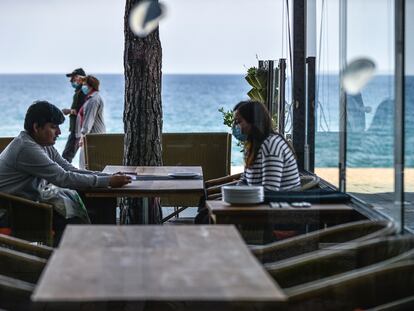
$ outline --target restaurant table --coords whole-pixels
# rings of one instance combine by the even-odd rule
[[[64,306],[75,309],[86,303],[182,303],[185,310],[192,309],[196,310],[208,306],[216,308],[235,306],[242,308],[248,306],[262,306],[268,304],[280,303],[286,300],[285,294],[267,273],[248,249],[234,226],[155,226],[69,225],[65,231],[60,246],[51,257],[35,289],[32,300],[37,304],[53,307]]]
[[[219,224],[299,224],[328,226],[366,218],[350,206],[346,204],[312,204],[311,207],[272,207],[268,204],[248,204],[244,205],[238,204],[230,204],[220,200],[206,200],[206,206],[214,223]]]
[[[203,174],[201,166],[121,166],[107,165],[102,172],[112,174],[121,172],[130,175],[134,178],[131,183],[119,188],[96,188],[88,190],[85,194],[89,197],[138,197],[143,198],[143,215],[144,223],[148,223],[148,210],[149,206],[148,201],[148,197],[156,197],[180,195],[186,194],[203,196],[204,190]],[[185,173],[194,174],[194,177],[173,178],[169,175],[175,173]],[[182,207],[177,213],[182,211]]]

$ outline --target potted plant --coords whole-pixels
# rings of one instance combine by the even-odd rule
[[[247,73],[245,79],[249,84],[252,88],[247,94],[251,100],[257,101],[267,105],[267,90],[268,70],[261,68],[252,67],[247,70]],[[223,123],[231,128],[233,124],[233,113],[231,110],[226,112],[222,106],[219,110],[222,114],[223,119]],[[273,123],[275,128],[277,127],[277,113],[272,116]],[[276,68],[274,76],[276,79],[275,83],[278,85],[278,68]],[[276,86],[275,91],[274,98],[277,98],[278,88]]]

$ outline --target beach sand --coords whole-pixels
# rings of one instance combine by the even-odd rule
[[[394,170],[391,168],[347,168],[347,192],[364,193],[375,193],[394,192]],[[332,184],[338,187],[339,173],[338,168],[316,168],[315,172],[318,176]],[[414,168],[406,168],[404,172],[405,176],[404,180],[406,192],[414,192]],[[232,166],[231,170],[232,174],[238,173],[243,171],[243,166]]]

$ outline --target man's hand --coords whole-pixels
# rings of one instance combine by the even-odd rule
[[[63,110],[62,108],[62,113],[65,115],[69,115],[71,113],[71,109],[64,108]]]
[[[131,179],[132,180],[130,176],[122,175],[113,175],[110,177],[109,186],[113,188],[118,188],[130,183],[131,183]]]

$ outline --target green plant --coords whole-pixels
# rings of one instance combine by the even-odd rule
[[[217,110],[222,113],[223,120],[223,124],[226,125],[231,128],[233,126],[234,118],[233,113],[230,109],[230,111],[225,111],[223,106],[221,108]]]
[[[245,78],[246,80],[252,88],[247,94],[251,100],[254,100],[266,104],[267,96],[267,89],[268,71],[262,68],[251,67],[247,71]],[[223,106],[217,110],[222,114],[223,120],[223,124],[231,128],[232,128],[234,120],[233,114],[233,110],[225,111]],[[277,114],[272,115],[272,121],[274,128],[277,128]],[[278,85],[278,81],[279,71],[277,67],[274,74],[276,81],[276,85]],[[244,145],[241,141],[236,144],[241,147],[244,147]],[[276,87],[274,96],[277,98],[278,88]]]
[[[247,70],[247,74],[245,77],[246,80],[252,88],[247,94],[250,98],[250,99],[264,103],[266,102],[267,94],[267,70],[260,68],[252,67]]]

